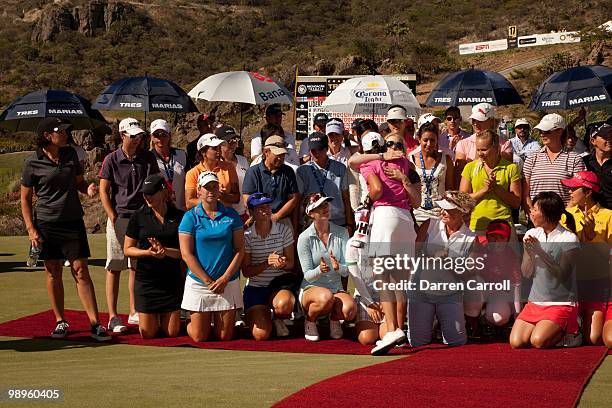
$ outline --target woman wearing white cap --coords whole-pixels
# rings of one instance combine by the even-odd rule
[[[187,327],[188,334],[195,341],[205,341],[209,338],[211,322],[213,318],[217,340],[229,340],[233,337],[236,309],[243,307],[243,301],[240,292],[239,269],[244,256],[244,239],[243,224],[237,212],[232,208],[219,203],[220,189],[218,176],[212,172],[203,172],[198,177],[198,192],[201,202],[185,214],[179,227],[179,238],[181,253],[188,269],[181,308],[191,312],[191,321]]]
[[[410,343],[414,348],[431,343],[434,316],[439,321],[445,343],[452,346],[464,345],[467,340],[464,317],[462,291],[452,288],[452,284],[461,283],[460,275],[469,271],[464,267],[457,266],[453,269],[418,268],[411,280],[416,284],[415,289],[408,292],[408,304],[409,322],[408,335]],[[424,222],[420,227],[417,235],[418,251],[428,257],[440,257],[446,260],[450,258],[465,258],[469,255],[475,239],[475,235],[464,222],[464,217],[471,212],[476,202],[466,193],[455,191],[447,191],[441,200],[435,202],[441,209],[441,219],[431,218]]]
[[[300,302],[305,313],[305,339],[312,341],[319,341],[319,334],[316,322],[319,317],[329,315],[329,323],[330,335],[331,339],[340,339],[343,335],[340,320],[351,321],[356,317],[357,307],[353,298],[343,290],[341,278],[348,276],[348,270],[344,258],[345,249],[349,237],[346,228],[330,223],[330,209],[329,202],[334,198],[325,196],[320,193],[311,193],[305,197],[306,216],[313,221],[311,225],[302,232],[298,238],[297,248],[299,260],[304,274],[300,292]]]
[[[564,148],[566,121],[558,114],[549,114],[544,116],[540,122],[535,128],[540,131],[541,140],[544,147],[526,158],[523,168],[523,207],[527,215],[531,212],[532,200],[539,192],[550,191],[557,193],[567,206],[570,198],[569,190],[561,184],[561,180],[572,178],[577,173],[585,170],[584,162],[579,155]]]
[[[188,209],[197,205],[199,201],[198,196],[199,188],[197,184],[199,175],[204,172],[212,172],[217,175],[220,189],[219,196],[219,200],[226,206],[231,206],[238,203],[240,199],[239,181],[236,169],[232,164],[221,160],[220,144],[227,143],[214,134],[205,134],[199,138],[197,145],[198,150],[196,155],[200,163],[187,172],[185,183],[186,206]]]
[[[177,148],[171,147],[171,130],[166,120],[158,119],[152,122],[150,127],[151,137],[151,150],[155,156],[161,173],[165,180],[169,183],[172,188],[170,195],[175,205],[178,209],[185,210],[185,181],[187,161],[187,156],[185,151]]]

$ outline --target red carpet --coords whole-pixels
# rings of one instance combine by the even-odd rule
[[[276,339],[272,341],[257,341],[250,339],[241,339],[223,342],[213,341],[198,343],[194,342],[186,335],[175,338],[166,338],[146,340],[141,339],[136,326],[129,326],[130,330],[126,334],[114,335],[110,343],[167,347],[178,346],[190,346],[208,349],[304,353],[333,354],[369,355],[371,347],[361,345],[355,341],[349,339],[331,340],[323,340],[315,343],[307,341],[303,338]],[[39,338],[51,339],[50,334],[54,327],[54,316],[50,310],[0,324],[0,336]],[[89,323],[84,311],[66,310],[65,317],[70,325],[70,330],[67,340],[90,342],[97,342],[89,336]],[[389,354],[406,354],[414,352],[409,348],[393,349]],[[102,322],[108,322],[108,315],[101,312],[100,317]],[[121,316],[125,323],[128,316]]]
[[[280,401],[275,407],[302,407],[323,406],[330,401],[334,401],[333,405],[342,407],[373,406],[399,407],[412,406],[459,407],[466,406],[475,407],[536,406],[540,408],[551,407],[572,407],[579,399],[583,388],[607,353],[605,347],[582,347],[570,349],[534,350],[513,350],[506,344],[488,344],[430,350],[424,350],[412,356],[351,371],[322,381],[306,388]]]

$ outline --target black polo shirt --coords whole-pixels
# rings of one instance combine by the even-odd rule
[[[272,212],[275,213],[285,205],[289,198],[289,196],[298,192],[297,180],[294,172],[292,168],[284,163],[274,174],[267,168],[263,161],[258,164],[247,169],[242,188],[244,194],[252,194],[256,192],[261,192],[274,199],[274,201],[270,203],[272,208]]]
[[[145,205],[131,215],[126,231],[126,235],[138,241],[137,245],[139,249],[149,249],[151,246],[147,238],[156,238],[165,248],[179,248],[178,229],[184,213],[180,210],[172,206],[168,206],[168,210],[164,218],[163,224],[157,219],[150,208]],[[161,259],[150,257],[139,258],[137,263],[136,272],[139,282],[162,283],[169,279],[169,282],[174,282],[175,278],[174,274],[180,275],[180,260],[166,256]]]
[[[196,139],[188,143],[186,147],[187,161],[185,172],[196,166],[199,162],[197,159],[197,143],[200,137],[199,135]]]
[[[49,222],[70,221],[82,218],[83,212],[79,198],[76,182],[76,177],[83,174],[83,169],[79,162],[76,151],[71,146],[66,146],[59,149],[59,162],[55,163],[47,157],[41,148],[25,160],[21,180],[23,186],[33,188],[37,198],[34,210],[36,219]]]
[[[600,193],[602,197],[601,204],[608,209],[612,209],[612,159],[606,160],[603,165],[599,164],[594,154],[589,154],[583,158],[587,170],[591,171],[597,174],[600,182],[601,189]]]
[[[159,173],[159,168],[155,156],[149,151],[140,148],[135,154],[133,160],[129,160],[121,148],[120,148],[105,157],[100,171],[99,178],[108,180],[111,185],[111,204],[119,216],[128,217],[135,211],[144,205],[144,198],[140,191],[146,177],[151,174]]]

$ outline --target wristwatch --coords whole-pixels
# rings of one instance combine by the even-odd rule
[[[384,154],[385,153],[382,152],[378,153],[378,155],[380,160],[384,160]]]

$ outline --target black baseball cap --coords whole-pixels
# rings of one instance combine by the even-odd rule
[[[325,113],[319,113],[314,116],[314,123],[320,126],[320,127],[325,126],[325,125],[329,120],[329,118],[327,114]]]
[[[308,145],[310,150],[327,150],[329,145],[328,137],[324,133],[318,132],[314,132],[309,135],[308,140]]]
[[[156,173],[151,175],[150,175],[145,179],[143,184],[141,188],[141,192],[146,195],[152,195],[167,188],[165,180],[161,174]]]
[[[216,136],[220,139],[225,141],[228,142],[233,139],[239,137],[234,128],[230,126],[226,125],[221,125],[217,127],[216,127],[214,131],[215,136]]]
[[[56,132],[69,129],[73,125],[69,122],[60,118],[54,117],[46,117],[40,121],[37,127],[37,133],[40,137],[46,132]]]
[[[274,115],[279,113],[284,115],[280,104],[278,103],[274,103],[276,104],[272,104],[267,107],[265,112],[266,116]]]

